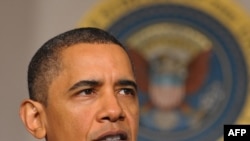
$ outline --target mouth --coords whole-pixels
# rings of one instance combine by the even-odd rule
[[[106,133],[102,135],[95,140],[93,141],[127,141],[128,139],[128,137],[126,133],[124,132],[110,132]]]

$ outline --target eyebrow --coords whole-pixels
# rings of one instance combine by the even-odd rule
[[[70,88],[68,91],[72,91],[80,87],[87,86],[93,87],[101,85],[101,82],[96,80],[82,80],[76,83],[71,87]],[[137,86],[136,82],[132,81],[133,80],[128,80],[124,79],[123,81],[123,79],[118,81],[114,84],[117,86],[130,86],[134,87],[137,92]]]
[[[94,86],[98,86],[102,83],[101,82],[94,80],[82,80],[78,82],[73,85],[68,91],[72,91],[80,87],[87,86],[96,87]]]
[[[130,86],[134,87],[137,92],[137,86],[136,82],[129,80],[123,79],[125,80],[121,80],[117,81],[118,82],[114,85],[121,86]]]

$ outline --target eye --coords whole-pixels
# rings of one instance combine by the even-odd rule
[[[84,89],[76,93],[79,95],[87,95],[85,96],[89,95],[93,95],[95,92],[96,91],[92,88],[88,88],[90,89]]]
[[[135,95],[136,93],[134,89],[128,88],[124,88],[120,90],[119,93],[119,94],[124,95]]]

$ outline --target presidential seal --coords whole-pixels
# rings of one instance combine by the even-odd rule
[[[223,134],[223,125],[228,124],[250,124],[250,99],[249,86],[250,48],[250,22],[249,18],[242,10],[242,9],[230,0],[207,0],[197,1],[175,0],[108,0],[100,4],[86,15],[80,23],[80,26],[93,26],[105,29],[114,35],[123,43],[128,46],[131,57],[135,65],[135,71],[139,86],[140,116],[140,126],[138,138],[139,141],[162,141],[166,140],[177,141],[203,141],[220,140]]]

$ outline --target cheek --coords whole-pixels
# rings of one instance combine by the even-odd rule
[[[94,120],[95,120],[95,111],[92,109],[96,109],[92,107],[85,108],[87,107],[83,105],[76,107],[72,109],[69,109],[69,113],[70,119],[71,122],[69,126],[73,126],[71,127],[74,128],[76,132],[79,131],[80,131],[81,135],[83,133],[87,133],[90,129]]]
[[[139,123],[139,111],[138,104],[133,105],[135,106],[130,106],[129,115],[129,117],[127,113],[127,117],[129,124],[131,130],[132,140],[136,140],[138,131]]]
[[[60,136],[56,138],[62,138],[72,140],[76,140],[75,137],[79,138],[77,139],[82,139],[86,138],[87,134],[91,127],[94,119],[94,112],[90,109],[94,109],[92,108],[85,108],[82,104],[81,106],[77,105],[65,105],[60,107],[62,108],[56,107],[58,109],[51,110],[48,114],[48,125],[49,133],[54,134],[54,133],[56,134],[51,136]],[[58,132],[58,134],[56,133],[54,132]]]
[[[139,118],[139,105],[137,99],[136,102],[124,104],[123,107],[124,107],[123,109],[126,114],[127,117],[130,125],[133,129],[134,127],[136,131],[138,127],[136,126],[138,126]]]

